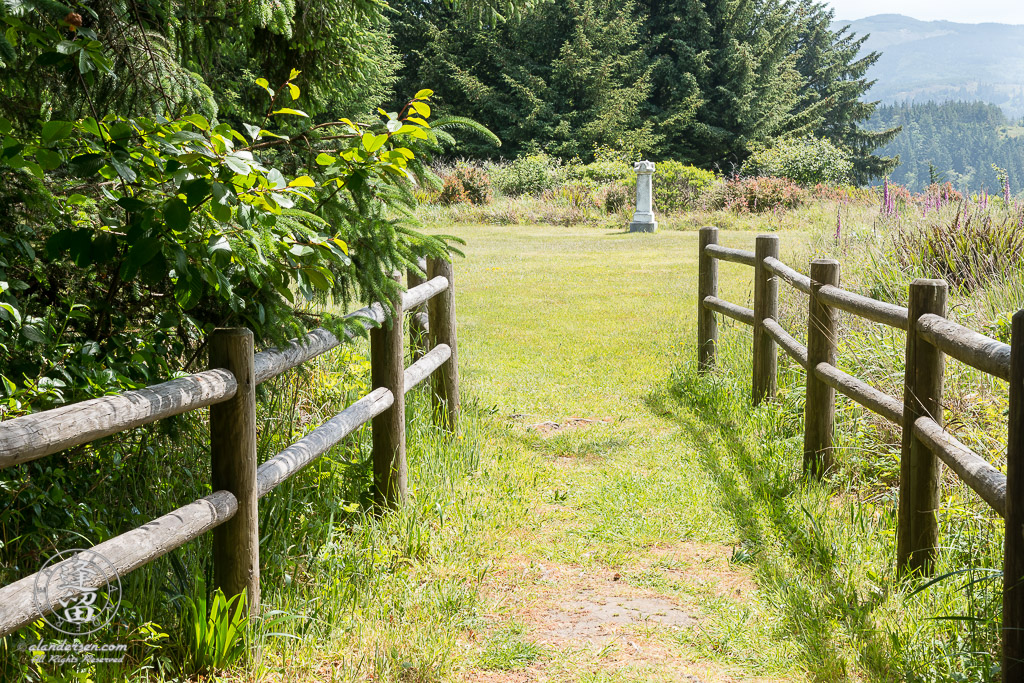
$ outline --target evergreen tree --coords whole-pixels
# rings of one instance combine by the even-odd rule
[[[828,139],[848,153],[854,162],[854,178],[859,184],[891,173],[898,162],[897,158],[874,155],[874,151],[888,144],[900,131],[899,126],[882,130],[870,130],[862,127],[871,117],[878,103],[862,100],[873,83],[865,78],[866,71],[881,57],[876,51],[858,57],[867,36],[855,37],[849,30],[849,25],[833,31],[834,11],[816,0],[801,0],[796,10],[798,21],[797,39],[794,46],[797,56],[796,67],[803,79],[800,93],[802,109],[814,111],[820,118],[814,129],[815,135]]]
[[[993,165],[1008,172],[1012,192],[1018,192],[1024,185],[1024,140],[998,106],[980,102],[930,102],[881,106],[874,112],[870,124],[882,130],[901,128],[901,132],[880,152],[892,156],[898,156],[900,163],[891,173],[891,180],[921,191],[934,177],[944,177],[962,190],[979,191],[983,189],[997,195],[1003,190]]]
[[[634,5],[606,0],[575,0],[540,5],[524,13],[523,17],[496,25],[485,25],[465,16],[458,16],[426,0],[408,0],[395,4],[401,14],[394,24],[396,44],[403,47],[405,67],[400,75],[400,90],[430,83],[444,109],[473,118],[498,133],[503,142],[502,152],[509,155],[542,149],[563,157],[591,158],[595,145],[627,146],[646,151],[654,147],[653,124],[644,122],[640,109],[650,93],[649,69],[639,43],[640,23],[634,14]],[[474,156],[492,156],[498,151],[488,140],[467,140],[457,151]]]
[[[654,67],[654,89],[648,110],[665,136],[660,155],[706,166],[717,166],[728,172],[739,166],[752,150],[768,143],[773,137],[787,133],[802,134],[810,131],[809,122],[796,107],[800,82],[791,48],[797,26],[788,6],[774,0],[643,0],[640,5],[646,14],[645,38]]]

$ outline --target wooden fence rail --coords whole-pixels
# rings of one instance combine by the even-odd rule
[[[833,441],[836,391],[900,426],[902,435],[897,532],[897,565],[901,572],[930,573],[938,543],[938,510],[941,498],[941,463],[945,464],[1005,520],[1002,680],[1024,682],[1024,309],[1014,316],[1010,346],[946,319],[946,283],[940,280],[916,280],[909,285],[908,308],[879,301],[840,288],[840,263],[830,260],[812,260],[807,276],[779,260],[777,236],[758,236],[754,252],[719,246],[717,228],[707,227],[700,229],[698,265],[698,371],[707,372],[715,365],[718,330],[715,312],[754,327],[752,398],[754,404],[774,397],[777,348],[781,349],[807,370],[804,451],[804,471],[819,478],[834,465]],[[1008,450],[1005,474],[943,429],[943,385],[945,355],[1009,383]],[[837,368],[838,315],[841,311],[908,332],[903,397],[892,397]],[[809,296],[807,347],[801,344],[778,324],[777,313],[778,279]],[[754,302],[751,310],[718,298],[718,260],[742,264],[754,268]]]
[[[279,349],[254,353],[252,332],[242,328],[216,330],[210,340],[210,370],[138,390],[90,400],[0,422],[0,468],[13,466],[178,414],[210,406],[211,474],[213,493],[91,548],[112,563],[119,576],[145,565],[209,531],[214,531],[213,558],[215,583],[228,597],[246,592],[250,611],[255,614],[260,602],[258,501],[364,424],[372,421],[375,501],[386,507],[401,505],[406,492],[404,394],[433,375],[434,420],[449,434],[456,428],[459,407],[453,268],[448,260],[432,259],[419,265],[431,275],[426,281],[411,269],[406,292],[389,304],[394,312],[389,325],[384,307],[379,302],[348,315],[370,331],[372,390],[313,431],[258,466],[255,386],[337,347],[342,341],[326,330],[319,328]],[[38,620],[51,610],[33,599],[38,572],[0,588],[0,637]],[[403,311],[409,311],[413,364],[404,368]],[[48,595],[51,604],[105,586],[64,587],[63,593]],[[76,562],[77,554],[55,565],[57,571]]]

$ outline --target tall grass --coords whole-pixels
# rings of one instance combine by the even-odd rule
[[[417,670],[429,681],[451,668],[454,634],[474,613],[479,575],[463,575],[424,586],[417,578],[417,567],[459,557],[462,566],[478,570],[469,541],[457,533],[469,514],[464,505],[473,495],[461,484],[478,466],[480,434],[471,409],[457,438],[449,441],[433,425],[426,387],[410,392],[407,406],[411,501],[401,511],[383,514],[373,509],[370,494],[369,427],[364,427],[260,502],[262,610],[251,622],[232,620],[224,598],[213,592],[209,533],[123,578],[123,600],[116,624],[96,638],[129,645],[124,663],[80,666],[32,664],[22,647],[37,640],[61,637],[39,623],[1,640],[0,680],[40,681],[77,675],[81,680],[116,681],[130,679],[183,680],[222,669],[259,680],[269,675],[318,679],[317,669],[329,660],[334,680],[365,680],[369,677],[398,678]],[[5,566],[4,584],[34,570],[32,556],[71,543],[88,546],[127,530],[209,492],[208,433],[205,411],[200,411],[98,448],[125,447],[126,472],[94,472],[95,484],[71,502],[72,509],[87,510],[91,516],[74,515],[79,524],[74,532],[27,526],[2,549],[25,566]],[[259,459],[263,461],[319,425],[367,391],[369,366],[360,347],[337,349],[259,388]],[[61,465],[81,469],[89,452],[56,457]],[[407,643],[404,623],[409,619],[429,622]]]
[[[778,400],[754,409],[749,407],[749,331],[737,330],[721,335],[720,369],[700,377],[689,360],[678,368],[671,381],[676,402],[695,410],[711,424],[711,439],[722,447],[709,449],[705,464],[718,474],[718,494],[733,514],[743,539],[743,557],[752,559],[759,581],[788,618],[786,629],[805,643],[804,664],[814,680],[839,680],[861,669],[870,680],[944,681],[998,681],[1003,521],[948,470],[944,476],[939,549],[934,577],[899,578],[894,570],[899,464],[899,428],[837,395],[837,468],[823,485],[810,482],[801,473],[805,372],[783,355],[780,365]],[[1024,240],[1018,209],[990,201],[989,207],[963,202],[937,206],[924,213],[868,217],[862,211],[854,215],[838,239],[825,218],[829,209],[814,209],[821,219],[807,222],[813,237],[791,262],[806,273],[808,260],[824,256],[841,260],[844,288],[905,305],[909,282],[916,277],[945,277],[951,281],[950,318],[998,338],[1012,312],[1024,307],[1024,262],[1019,253]],[[1005,466],[1007,391],[1005,383],[947,358],[944,403],[947,428],[998,467]],[[902,397],[905,333],[842,314],[838,366],[893,396]],[[805,296],[785,286],[781,288],[780,321],[798,338],[806,336],[807,304]]]
[[[1001,596],[1001,521],[965,487],[945,478],[936,579],[898,577],[894,569],[896,480],[892,477],[899,447],[878,434],[864,411],[840,400],[836,445],[841,468],[822,485],[801,476],[804,372],[784,362],[777,401],[749,408],[749,341],[737,333],[723,337],[722,366],[710,375],[697,375],[695,362],[687,362],[676,369],[669,387],[684,427],[710,446],[702,454],[703,465],[713,474],[717,489],[711,493],[733,517],[741,543],[733,558],[752,566],[759,587],[781,615],[779,634],[797,641],[796,655],[812,680],[831,681],[865,676],[866,680],[945,681],[997,681]],[[702,417],[699,423],[685,418],[692,409]]]

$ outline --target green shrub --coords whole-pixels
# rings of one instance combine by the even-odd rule
[[[631,164],[617,160],[605,160],[575,167],[571,172],[574,180],[589,181],[599,184],[605,184],[623,182],[635,182],[635,172]]]
[[[665,161],[656,163],[654,182],[654,197],[657,210],[668,212],[676,212],[690,209],[702,192],[711,186],[716,177],[714,172],[704,170],[676,161]]]
[[[505,166],[495,166],[493,173],[493,179],[497,188],[503,195],[514,197],[539,194],[556,186],[560,179],[559,162],[551,157],[543,153],[519,157]]]
[[[635,184],[636,178],[633,163],[640,158],[635,152],[628,150],[624,151],[605,146],[595,148],[595,160],[588,164],[581,164],[578,159],[566,168],[566,176],[571,180],[593,183],[599,185],[622,182],[629,184]]]
[[[742,174],[746,176],[766,176],[789,179],[803,186],[810,186],[820,183],[838,185],[850,183],[853,168],[852,163],[844,152],[827,140],[808,136],[803,138],[778,140],[773,146],[754,153],[743,165]]]

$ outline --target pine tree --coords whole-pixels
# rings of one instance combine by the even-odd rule
[[[833,31],[834,11],[817,0],[801,0],[796,9],[799,23],[795,48],[797,56],[796,67],[804,80],[800,90],[801,106],[805,108],[817,107],[821,118],[814,128],[815,135],[828,139],[847,152],[854,163],[854,178],[859,184],[889,174],[897,166],[898,158],[874,155],[874,151],[890,143],[900,131],[899,126],[882,130],[870,130],[862,127],[871,117],[878,103],[863,99],[874,82],[865,78],[866,71],[880,58],[880,53],[874,52],[859,56],[867,36],[855,37],[846,26]]]
[[[627,146],[649,151],[657,140],[641,115],[641,106],[650,93],[649,69],[639,43],[639,24],[632,4],[601,0],[577,0],[539,5],[516,19],[496,25],[482,25],[470,17],[458,16],[426,0],[409,0],[396,4],[401,16],[394,24],[396,42],[404,51],[406,68],[401,72],[400,88],[430,84],[444,110],[471,117],[496,132],[503,142],[501,154],[512,155],[542,149],[564,158],[592,156],[595,145]],[[457,150],[471,156],[494,156],[498,150],[487,139],[467,140]]]
[[[640,4],[646,14],[645,37],[654,66],[654,91],[649,110],[666,137],[661,153],[665,156],[732,172],[755,149],[781,134],[808,130],[807,117],[795,108],[800,77],[795,68],[795,57],[790,50],[796,25],[787,5],[770,0],[645,0]]]

